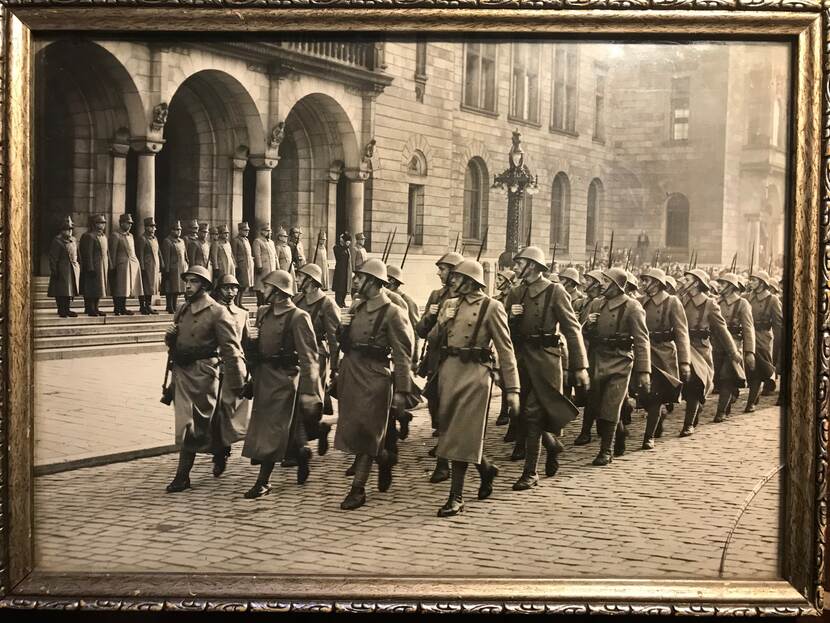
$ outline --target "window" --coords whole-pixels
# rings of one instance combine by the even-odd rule
[[[551,129],[576,133],[577,84],[577,72],[578,60],[576,48],[571,46],[557,45],[554,49],[554,56],[553,63],[554,67],[553,84]]]
[[[418,40],[416,43],[416,49],[415,72],[414,76],[415,86],[416,101],[423,103],[425,92],[425,87],[427,79],[427,42]]]
[[[538,123],[539,97],[539,49],[536,45],[529,43],[519,43],[513,45],[513,55],[511,79],[511,95],[510,116],[516,119]]]
[[[589,187],[588,192],[586,219],[586,247],[590,248],[594,246],[597,240],[597,227],[599,216],[601,212],[601,204],[603,189],[600,179],[593,179]]]
[[[556,244],[557,251],[567,251],[569,244],[569,234],[570,186],[568,178],[564,173],[560,172],[555,176],[552,187],[551,204],[551,217],[549,244],[551,251]]]
[[[468,164],[465,174],[463,215],[463,235],[465,239],[470,240],[480,241],[486,227],[487,213],[488,189],[487,183],[488,175],[484,162],[479,158],[473,158]]]
[[[468,106],[496,113],[496,45],[492,43],[467,43],[466,48],[464,86],[464,94],[463,103]]]
[[[413,236],[413,243],[416,245],[423,245],[423,239],[424,201],[424,186],[419,184],[409,184],[408,213],[408,226],[407,230],[408,236]]]
[[[606,77],[605,70],[597,67],[596,72],[595,102],[594,119],[594,139],[601,141],[605,141],[605,97]]]
[[[689,228],[689,206],[688,199],[683,195],[678,193],[671,195],[667,203],[666,212],[666,246],[685,249],[688,248]]]
[[[688,77],[672,78],[671,107],[671,140],[676,141],[687,141],[689,137],[690,99],[690,81]]]

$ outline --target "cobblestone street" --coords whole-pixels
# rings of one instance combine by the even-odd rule
[[[338,509],[351,481],[343,475],[351,458],[335,451],[312,460],[312,476],[302,488],[295,484],[295,470],[277,468],[272,478],[273,492],[258,501],[241,498],[256,478],[256,469],[239,456],[241,444],[236,444],[225,476],[213,479],[209,456],[200,456],[192,473],[193,489],[174,496],[163,492],[177,465],[173,454],[37,477],[35,491],[37,564],[42,570],[242,572],[480,576],[717,578],[725,541],[752,489],[780,465],[780,413],[767,397],[754,415],[735,414],[726,424],[711,424],[714,400],[708,404],[697,433],[689,439],[677,438],[683,414],[675,410],[655,451],[640,451],[644,412],[635,412],[628,452],[606,469],[590,466],[597,444],[573,447],[578,421],[565,430],[561,470],[554,479],[542,478],[537,489],[514,493],[510,487],[521,472],[521,464],[508,461],[511,445],[501,441],[506,428],[489,426],[486,452],[501,468],[491,500],[476,501],[478,479],[475,470],[468,471],[465,513],[447,520],[434,515],[446,498],[449,483],[429,484],[428,479],[433,462],[426,454],[432,443],[426,409],[418,409],[409,439],[401,443],[401,456],[391,491],[384,494],[375,491],[376,470],[369,481],[367,506],[348,513]],[[763,486],[739,521],[726,555],[723,577],[749,579],[777,578],[780,474]],[[157,403],[158,386],[155,376],[146,381],[146,402],[172,422],[172,411]],[[79,404],[75,418],[87,418],[92,407]],[[39,410],[37,432],[49,430]],[[495,398],[490,422],[494,422],[500,399]]]

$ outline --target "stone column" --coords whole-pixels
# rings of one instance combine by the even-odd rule
[[[117,222],[119,216],[126,211],[126,159],[130,148],[129,144],[121,143],[113,143],[111,150],[112,162],[111,195],[110,218],[108,219],[110,223]]]
[[[364,196],[365,188],[364,183],[367,178],[366,174],[359,170],[346,170],[346,175],[349,181],[348,192],[348,203],[349,229],[353,236],[359,232],[363,232],[364,212]]]
[[[162,149],[163,141],[140,140],[132,143],[132,149],[138,153],[137,180],[137,212],[135,229],[148,217],[153,217],[155,212],[155,156]]]
[[[243,218],[243,182],[244,170],[247,164],[247,159],[234,157],[231,163],[231,196],[229,222],[234,223],[242,222]],[[253,231],[256,226],[254,223],[249,223]]]
[[[326,229],[329,246],[336,244],[337,228],[337,189],[339,178],[341,173],[339,167],[330,170],[327,180],[327,200]]]
[[[255,156],[250,158],[250,163],[256,168],[255,216],[256,224],[249,224],[253,230],[256,230],[261,223],[269,222],[270,224],[272,215],[271,204],[272,182],[271,177],[272,171],[278,162],[278,158],[271,158],[263,156]]]

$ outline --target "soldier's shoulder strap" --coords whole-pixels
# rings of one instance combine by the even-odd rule
[[[480,304],[478,317],[469,341],[468,346],[472,348],[475,346],[480,329],[488,310],[491,300],[489,296],[485,296]]]
[[[262,305],[257,309],[255,325],[257,328],[261,327],[264,320],[266,314],[270,307],[270,305]]]

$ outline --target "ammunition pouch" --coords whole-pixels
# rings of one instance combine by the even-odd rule
[[[742,325],[728,325],[727,328],[729,332],[734,338],[738,339],[742,338]]]
[[[442,360],[448,357],[458,357],[464,363],[474,363],[487,364],[494,360],[492,352],[489,348],[479,347],[464,348],[450,347],[441,347],[441,356]]]
[[[384,363],[388,363],[391,355],[391,348],[372,344],[350,343],[348,346],[348,350],[341,348],[345,353],[356,352],[368,358]]]
[[[200,360],[207,359],[218,358],[219,355],[215,348],[192,348],[190,349],[175,349],[172,354],[172,358],[176,365],[181,366],[185,366],[190,365]]]
[[[649,336],[651,343],[662,343],[672,341],[675,339],[674,331],[671,329],[664,331],[660,331],[650,332]]]
[[[632,350],[634,342],[632,335],[616,334],[608,337],[596,337],[591,339],[591,346],[595,345],[611,349]]]
[[[274,354],[266,356],[261,356],[259,360],[262,363],[266,363],[275,368],[295,368],[299,366],[299,359],[296,352],[279,352]]]
[[[168,406],[172,404],[174,397],[174,386],[171,382],[171,384],[163,388],[162,396],[160,402]]]
[[[711,335],[710,329],[693,329],[689,331],[689,335],[690,339],[700,339],[702,340],[709,339]]]
[[[559,334],[551,333],[542,333],[524,336],[520,339],[520,343],[526,346],[535,348],[556,347],[560,345],[560,338]]]

